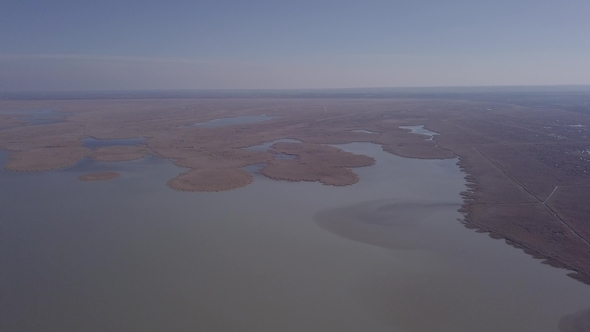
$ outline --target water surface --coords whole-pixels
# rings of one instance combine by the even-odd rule
[[[279,139],[267,142],[262,143],[258,145],[247,147],[245,148],[246,150],[255,151],[265,152],[269,150],[271,146],[277,143],[301,143],[301,141],[299,140],[285,138],[287,139]]]
[[[439,133],[434,132],[424,128],[424,125],[417,125],[415,126],[401,126],[398,128],[405,129],[409,129],[410,133],[424,135],[429,136],[430,141],[435,135],[439,135]]]
[[[352,132],[357,132],[371,134],[378,134],[378,132],[374,131],[372,131],[364,129],[354,129],[356,130],[352,130]]]
[[[244,148],[247,150],[253,151],[266,152],[270,150],[271,146],[277,143],[301,143],[301,140],[291,139],[278,139],[271,141],[267,142],[257,145]],[[296,159],[296,156],[294,155],[283,153],[277,153],[273,154],[273,159],[286,160],[291,160]]]
[[[0,171],[0,265],[0,331],[378,331],[557,331],[560,318],[590,308],[589,287],[499,241],[466,229],[456,220],[465,182],[454,160],[411,160],[387,154],[378,145],[354,143],[343,146],[347,151],[367,154],[377,159],[375,166],[356,169],[361,181],[353,186],[333,187],[312,183],[276,182],[256,173],[253,184],[237,190],[215,193],[189,193],[173,191],[164,184],[185,169],[150,156],[136,161],[116,163],[86,162],[65,170],[31,173]],[[120,179],[102,182],[80,182],[77,176],[94,171],[120,171]],[[0,152],[0,163],[6,163],[6,154]]]
[[[249,115],[232,117],[215,119],[210,121],[190,125],[187,127],[192,127],[211,128],[234,125],[243,124],[248,124],[260,122],[270,120],[276,118],[276,117],[265,115],[267,114],[262,114],[258,115]]]
[[[93,149],[98,148],[104,147],[119,146],[135,146],[141,143],[146,140],[146,138],[140,137],[141,138],[119,139],[97,139],[93,137],[89,137],[81,139],[84,147],[93,148]]]

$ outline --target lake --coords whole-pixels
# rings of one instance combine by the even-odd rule
[[[313,183],[276,182],[254,172],[255,181],[247,187],[220,193],[190,193],[173,191],[164,184],[185,169],[151,156],[135,161],[112,163],[86,161],[68,169],[33,173],[0,171],[0,265],[0,331],[418,331],[557,331],[561,317],[590,308],[590,287],[565,276],[567,271],[549,267],[501,241],[465,228],[460,221],[461,190],[465,190],[465,180],[454,160],[423,160],[402,158],[383,152],[378,144],[356,143],[338,146],[351,152],[374,156],[375,166],[354,169],[361,181],[353,186],[334,187]],[[102,182],[81,182],[76,177],[94,171],[116,171],[122,174],[118,179]],[[0,152],[0,164],[4,165],[8,154]]]

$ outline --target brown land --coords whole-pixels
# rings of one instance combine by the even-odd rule
[[[218,169],[191,169],[170,180],[167,184],[173,189],[181,191],[223,191],[239,188],[250,184],[253,180],[252,176],[247,172],[239,169],[223,168]]]
[[[326,145],[355,142],[371,142],[382,145],[385,151],[409,158],[458,158],[460,167],[466,172],[470,190],[463,192],[465,224],[507,242],[552,265],[569,269],[575,278],[590,284],[590,211],[587,206],[590,196],[590,116],[551,108],[532,108],[503,104],[463,101],[406,99],[189,99],[0,101],[0,110],[31,109],[54,109],[68,115],[63,123],[30,126],[11,114],[0,116],[0,148],[10,152],[6,169],[24,171],[47,170],[71,166],[85,156],[95,159],[116,161],[140,158],[149,153],[189,169],[167,183],[173,189],[189,191],[213,191],[234,189],[248,185],[253,179],[242,167],[265,163],[261,173],[273,179],[292,181],[317,181],[330,185],[350,185],[358,180],[352,169],[373,164],[372,158],[347,153]],[[189,125],[221,118],[257,114],[276,116],[270,121],[213,128],[193,127]],[[113,147],[91,150],[83,147],[79,140],[86,137],[101,139],[148,138],[137,147]],[[398,127],[407,125],[422,125],[441,134],[431,140]],[[242,149],[283,138],[299,139],[302,143],[276,143],[267,153]],[[277,154],[288,154],[295,159],[276,159]],[[368,130],[375,133],[358,132],[354,130]]]
[[[112,146],[106,147],[99,148],[89,153],[88,156],[92,159],[99,161],[115,162],[120,161],[128,161],[133,160],[140,159],[151,153],[146,146]]]
[[[120,177],[120,174],[116,172],[95,172],[97,173],[92,173],[84,174],[78,178],[82,181],[104,181],[114,179]]]
[[[324,184],[337,186],[350,185],[358,182],[358,176],[350,168],[369,166],[374,164],[374,159],[366,156],[352,154],[330,146],[305,143],[276,143],[271,148],[270,152],[274,154],[285,154],[297,157],[292,160],[270,160],[262,170],[261,173],[270,178],[276,180],[299,181],[318,181]]]

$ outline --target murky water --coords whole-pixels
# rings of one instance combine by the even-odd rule
[[[213,128],[218,127],[233,125],[242,124],[247,124],[260,122],[270,120],[276,118],[265,114],[261,114],[259,115],[249,115],[233,117],[215,119],[207,122],[198,123],[188,126],[189,127]]]
[[[378,145],[353,143],[343,146],[346,150],[376,157],[376,165],[355,170],[362,180],[354,186],[331,187],[313,183],[275,182],[255,173],[255,182],[245,188],[221,193],[187,193],[174,191],[165,186],[166,181],[184,170],[154,157],[120,163],[85,162],[67,170],[33,173],[0,171],[0,306],[0,331],[458,331],[556,331],[561,318],[590,308],[590,287],[565,276],[565,271],[549,267],[500,241],[464,228],[459,222],[460,191],[465,189],[463,177],[453,160],[411,160],[384,153]],[[76,177],[89,171],[120,171],[121,178],[104,182],[80,182]],[[0,153],[0,164],[6,162],[6,154]]]

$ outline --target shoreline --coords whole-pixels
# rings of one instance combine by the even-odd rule
[[[222,191],[240,188],[252,183],[252,177],[241,168],[256,164],[265,164],[260,173],[274,180],[319,182],[326,185],[352,185],[359,180],[353,169],[373,164],[369,157],[350,154],[325,146],[355,142],[368,142],[381,145],[384,151],[401,157],[421,159],[448,159],[458,157],[458,165],[465,174],[468,190],[460,194],[465,202],[459,210],[464,216],[464,225],[499,238],[537,258],[542,256],[550,265],[574,271],[574,277],[590,285],[590,248],[578,234],[590,234],[578,220],[571,210],[583,205],[584,191],[555,190],[557,182],[563,188],[577,183],[590,188],[590,178],[577,170],[589,166],[575,158],[584,158],[583,149],[587,141],[583,135],[590,118],[564,111],[541,110],[508,106],[484,114],[472,110],[483,103],[460,101],[429,101],[398,99],[377,100],[363,99],[332,100],[253,99],[249,100],[140,100],[0,101],[0,108],[5,104],[32,109],[34,105],[52,105],[69,115],[63,122],[32,127],[13,127],[0,131],[0,149],[10,151],[6,170],[32,171],[57,169],[72,166],[81,158],[88,156],[95,160],[118,161],[137,159],[149,154],[189,169],[167,183],[170,188],[182,191]],[[105,147],[94,150],[81,147],[80,139],[84,137],[114,139],[125,137],[146,137],[145,143],[136,147]],[[216,119],[245,116],[259,113],[262,108],[271,120],[212,128],[182,127],[189,123],[198,123]],[[302,143],[276,143],[267,151],[249,151],[243,148],[286,138],[295,139]],[[440,134],[430,140],[400,127],[417,125]],[[561,126],[558,133],[548,132],[545,122],[579,123],[581,127]],[[498,121],[497,117],[510,119],[526,129],[518,131]],[[189,105],[200,104],[209,110],[200,113],[191,112]],[[572,166],[555,168],[553,160],[566,160]],[[273,158],[277,154],[294,155],[295,159],[281,160]],[[175,116],[171,117],[161,110],[173,107]],[[332,102],[331,111],[315,112]],[[529,121],[531,111],[535,114],[534,121]],[[104,110],[95,110],[103,105]]]

